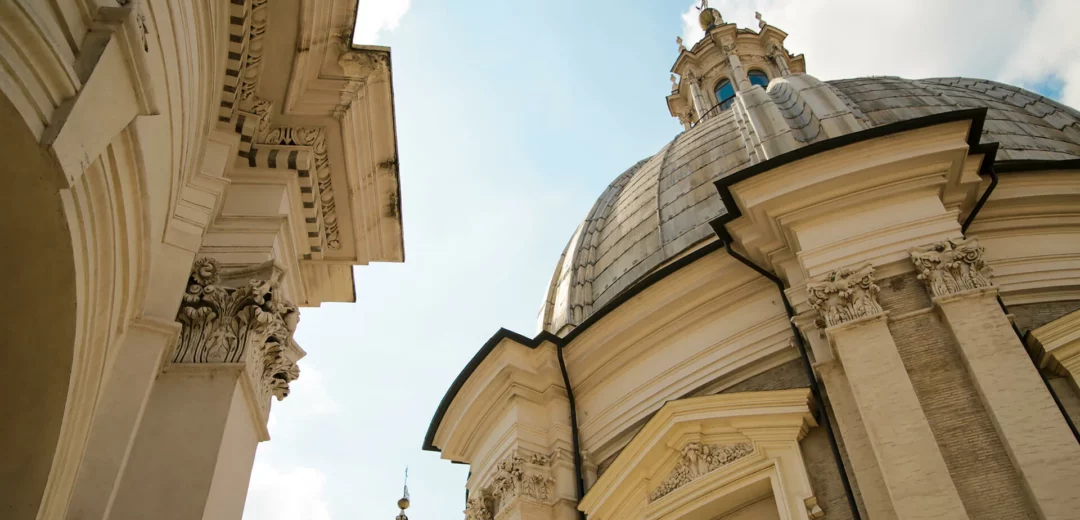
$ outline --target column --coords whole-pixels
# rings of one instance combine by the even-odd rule
[[[983,249],[974,238],[950,240],[913,250],[911,257],[936,306],[957,340],[962,358],[983,403],[1040,517],[1058,519],[1074,518],[1080,507],[1080,496],[1075,491],[1075,483],[1080,481],[1080,449],[1008,319],[996,301],[997,289],[992,284],[990,271],[982,259]]]
[[[710,107],[705,101],[700,90],[699,79],[693,72],[687,74],[687,78],[691,91],[691,96],[697,118],[701,118],[705,116]]]
[[[297,309],[282,298],[278,284],[281,271],[268,263],[251,270],[223,272],[213,259],[203,258],[195,262],[178,316],[181,327],[179,339],[154,384],[115,499],[107,518],[122,520],[151,518],[165,520],[241,518],[257,443],[269,439],[266,426],[272,395],[280,400],[288,395],[289,383],[300,374],[295,362],[304,354],[292,337],[299,317]]]
[[[876,300],[878,289],[873,279],[873,268],[868,264],[855,269],[841,269],[828,274],[824,279],[807,283],[810,304],[821,316],[827,326],[825,333],[842,366],[896,513],[898,519],[964,519],[968,518],[887,325],[887,316]]]

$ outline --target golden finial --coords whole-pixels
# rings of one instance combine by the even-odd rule
[[[405,511],[410,505],[410,499],[407,485],[408,469],[406,466],[403,492],[403,496],[398,500],[397,504],[401,512],[395,518],[395,520],[408,520]]]

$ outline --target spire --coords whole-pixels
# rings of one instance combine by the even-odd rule
[[[410,506],[410,499],[407,485],[408,473],[408,469],[406,466],[405,473],[403,492],[402,498],[398,500],[397,504],[400,509],[400,513],[395,518],[395,520],[408,520],[405,510]]]

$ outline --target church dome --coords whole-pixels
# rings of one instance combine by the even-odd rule
[[[542,330],[560,334],[577,325],[654,270],[714,238],[709,222],[725,212],[712,182],[752,164],[751,155],[735,109],[719,113],[677,136],[657,153],[631,166],[608,186],[575,231],[556,266],[537,323]],[[948,111],[975,108],[987,108],[981,141],[999,143],[997,160],[1063,160],[1080,158],[1080,113],[1030,91],[992,81],[962,78],[942,78],[911,80],[893,77],[857,78],[820,83],[803,73],[784,80],[822,86],[835,94],[863,129]],[[830,137],[820,123],[830,117],[808,103],[797,113],[785,108],[784,117],[793,131],[798,130],[798,147]],[[787,81],[776,81],[766,93],[780,106],[796,106]]]

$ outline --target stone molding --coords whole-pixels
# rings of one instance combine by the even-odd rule
[[[316,199],[323,225],[323,233],[326,249],[337,250],[341,249],[340,233],[332,183],[325,128],[319,127],[276,127],[270,129],[258,139],[259,144],[279,146],[305,146],[311,148],[314,158],[314,166],[317,182],[318,195]]]
[[[753,445],[747,442],[728,445],[716,444],[703,444],[696,442],[691,442],[682,449],[681,459],[659,486],[650,493],[649,498],[650,502],[657,500],[700,477],[729,464],[753,452]]]
[[[876,298],[879,288],[875,283],[873,275],[874,271],[872,264],[865,264],[856,268],[843,268],[828,273],[823,280],[808,282],[806,286],[810,304],[820,315],[825,327],[830,327],[858,319],[881,314],[883,310]]]
[[[978,244],[977,238],[951,239],[911,250],[910,255],[918,273],[917,278],[923,282],[932,297],[938,298],[970,290],[987,288],[993,286],[991,279],[992,272],[983,259],[984,248]]]
[[[303,354],[292,337],[299,319],[299,310],[281,297],[276,277],[251,279],[247,286],[236,288],[221,284],[222,273],[217,261],[211,258],[200,258],[194,263],[177,317],[181,327],[180,336],[170,361],[173,365],[239,365],[251,379],[264,418],[269,411],[270,395],[282,400],[289,395],[289,383],[299,377],[299,369],[295,362]]]
[[[530,454],[526,456],[516,450],[497,464],[495,472],[488,485],[479,490],[469,499],[465,513],[466,520],[489,520],[513,505],[514,501],[519,498],[538,503],[549,503],[554,496],[554,479],[551,475],[551,457],[539,454]]]

